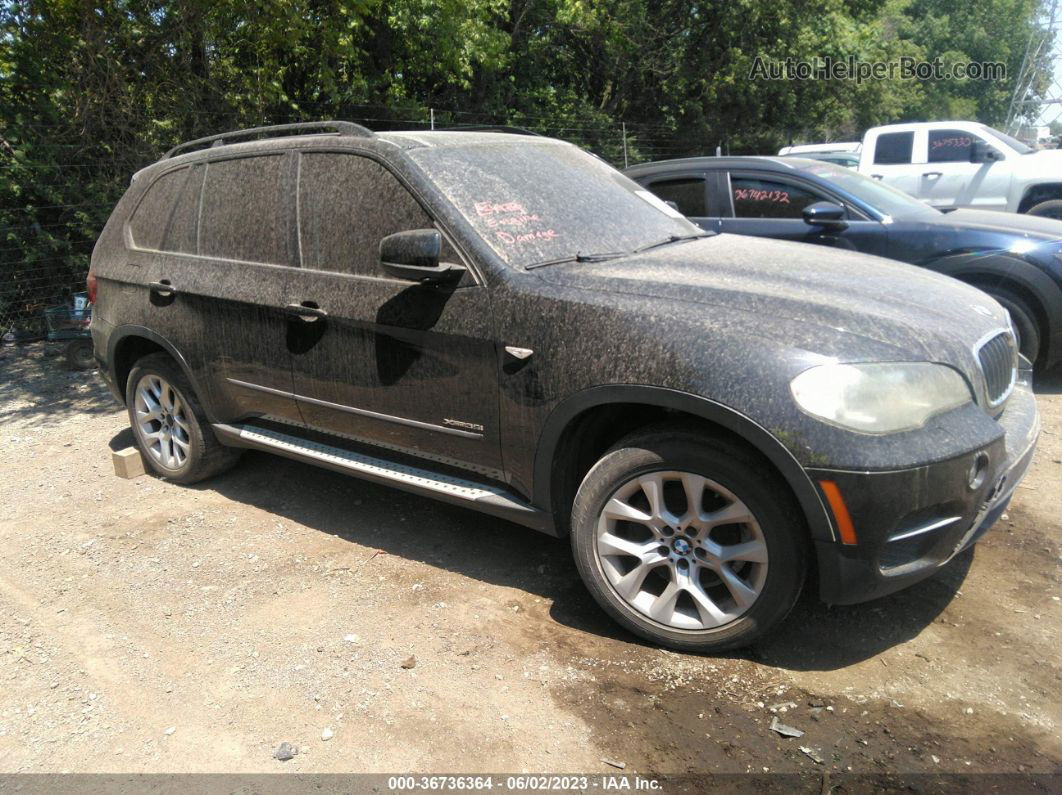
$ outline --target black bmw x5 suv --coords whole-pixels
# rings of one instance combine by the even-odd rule
[[[938,274],[872,257],[798,244],[707,233],[603,162],[562,141],[478,132],[379,133],[344,122],[231,133],[185,144],[136,175],[95,247],[90,276],[95,354],[114,393],[125,404],[142,456],[157,474],[187,484],[230,467],[242,447],[263,450],[458,504],[556,535],[570,535],[577,566],[591,594],[615,620],[652,641],[684,650],[717,651],[749,643],[787,615],[812,569],[822,599],[844,604],[882,595],[926,577],[976,540],[1000,516],[1030,461],[1038,431],[1037,407],[1004,310],[984,293]]]

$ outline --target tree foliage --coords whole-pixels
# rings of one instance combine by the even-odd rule
[[[243,126],[338,117],[364,122],[378,129],[426,125],[432,110],[439,124],[517,124],[573,140],[613,160],[665,157],[725,150],[736,153],[767,152],[796,138],[855,137],[867,126],[898,120],[953,117],[1002,122],[1033,22],[1036,0],[729,0],[723,3],[682,0],[259,0],[12,0],[0,6],[0,317],[40,294],[37,285],[69,285],[83,273],[92,242],[132,173],[181,140]],[[1004,81],[800,81],[748,79],[754,60],[806,59],[821,56],[877,61],[900,58],[1004,61],[1011,77]]]

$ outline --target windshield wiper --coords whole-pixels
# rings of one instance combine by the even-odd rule
[[[625,256],[628,256],[631,252],[621,252],[614,252],[586,253],[578,252],[573,255],[525,266],[525,270],[531,270],[548,266],[573,262],[600,262]]]
[[[688,235],[671,235],[666,238],[644,246],[634,249],[632,253],[637,254],[652,249],[678,242],[703,238],[712,236],[716,233],[704,231],[700,233]]]

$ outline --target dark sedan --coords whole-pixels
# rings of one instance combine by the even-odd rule
[[[706,230],[798,241],[861,251],[907,262],[947,274],[983,289],[1009,310],[1024,355],[1045,369],[1062,361],[1062,221],[995,211],[959,210],[940,212],[900,191],[849,169],[806,158],[756,157],[703,157],[643,164],[626,170],[626,175],[671,203]]]

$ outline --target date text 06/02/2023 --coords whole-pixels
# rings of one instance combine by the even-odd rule
[[[498,790],[502,792],[569,791],[579,792],[598,791],[605,793],[634,791],[657,792],[662,791],[662,782],[652,778],[635,775],[557,775],[521,774],[502,777],[487,775],[390,776],[387,781],[388,790],[394,792],[441,791],[466,791],[477,792]]]

